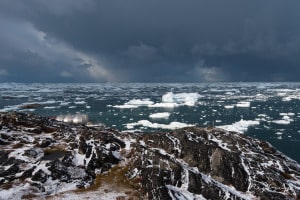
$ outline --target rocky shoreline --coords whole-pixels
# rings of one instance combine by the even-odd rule
[[[164,133],[142,134],[124,133],[102,127],[89,127],[82,124],[70,124],[31,114],[17,113],[0,113],[0,199],[61,199],[73,197],[87,197],[91,199],[212,199],[300,199],[300,165],[277,150],[268,143],[236,133],[225,131],[221,129],[208,129],[193,127],[186,128]]]

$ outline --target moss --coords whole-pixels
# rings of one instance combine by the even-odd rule
[[[34,194],[25,194],[27,195],[23,195],[22,198],[23,199],[34,199],[38,196]]]
[[[66,151],[62,146],[59,146],[55,147],[51,147],[44,150],[44,157],[41,159],[46,160],[55,160],[59,158],[61,158],[65,155]]]
[[[12,146],[12,149],[16,149],[20,148],[24,146],[24,143],[20,142],[17,143]]]
[[[106,173],[101,174],[97,175],[94,181],[94,184],[92,185],[88,188],[82,188],[75,191],[80,193],[83,192],[88,192],[95,191],[99,188],[105,184],[105,185],[109,185],[111,189],[112,188],[119,189],[123,191],[134,199],[139,196],[138,190],[140,189],[140,184],[139,186],[140,181],[138,178],[130,179],[126,176],[127,171],[128,172],[129,168],[128,166],[122,167],[118,165],[117,165],[112,168]]]
[[[282,172],[281,175],[286,179],[290,179],[295,180],[295,178],[291,175],[285,172]]]

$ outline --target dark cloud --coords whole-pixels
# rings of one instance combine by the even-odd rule
[[[175,1],[167,0],[163,1],[117,0],[113,1],[79,0],[55,0],[51,1],[37,0],[20,1],[16,0],[2,0],[0,4],[0,80],[5,81],[86,82],[118,81],[161,82],[235,81],[299,81],[300,49],[300,1],[240,1],[236,0],[224,1]]]

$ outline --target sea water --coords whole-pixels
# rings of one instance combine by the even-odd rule
[[[79,113],[88,115],[90,121],[94,124],[102,123],[109,127],[127,132],[161,132],[189,126],[210,127],[218,127],[237,132],[268,141],[275,147],[300,163],[300,83],[226,83],[170,84],[129,83],[77,84],[36,84],[0,83],[0,112],[16,111],[23,112],[30,112],[45,116],[72,115]]]

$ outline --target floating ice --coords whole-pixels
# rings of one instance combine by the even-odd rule
[[[112,107],[115,107],[113,108],[127,109],[134,108],[138,108],[138,106],[136,105],[117,105]]]
[[[149,99],[134,99],[129,101],[123,105],[117,105],[112,107],[124,109],[129,108],[137,108],[143,106],[148,106],[154,104],[154,102]]]
[[[61,107],[51,106],[45,106],[44,109],[54,109],[59,108]]]
[[[61,101],[60,106],[67,106],[71,103],[69,102],[62,102]]]
[[[78,105],[83,105],[87,103],[84,101],[75,101],[74,103]]]
[[[155,113],[150,115],[149,117],[152,118],[169,118],[170,114],[171,113],[165,112],[161,112],[163,113]]]
[[[175,94],[171,92],[169,92],[162,96],[162,102],[159,102],[152,105],[148,105],[148,107],[161,108],[172,108],[180,106],[194,106],[196,105],[198,100],[200,97],[201,96],[197,93],[181,93]]]
[[[292,112],[288,113],[279,113],[280,116],[295,116],[295,113],[290,113]]]
[[[294,115],[290,115],[294,113],[280,113],[281,116],[283,116],[281,120],[273,120],[272,122],[276,124],[284,125],[288,125],[289,124],[293,121],[295,121],[289,117]]]
[[[192,106],[194,106],[197,102],[200,97],[201,96],[197,93],[181,93],[175,94],[171,92],[168,92],[168,93],[162,96],[162,102],[165,103],[175,103],[183,105]]]
[[[272,122],[276,124],[285,125],[291,124],[290,123],[290,121],[288,120],[273,120]]]
[[[152,105],[147,106],[149,107],[156,108],[172,108],[180,106],[176,103],[156,103]]]
[[[147,120],[141,120],[135,123],[130,123],[126,125],[127,129],[131,129],[136,126],[140,126],[152,128],[157,129],[169,129],[171,130],[178,129],[186,127],[191,127],[195,125],[189,124],[178,122],[172,122],[169,124],[165,124],[153,123]]]
[[[250,102],[242,101],[240,102],[239,102],[235,105],[238,107],[250,107]]]
[[[245,120],[241,119],[240,121],[236,122],[231,125],[227,125],[217,126],[217,128],[221,128],[227,130],[227,131],[231,131],[236,132],[243,133],[248,130],[249,127],[252,126],[259,125],[260,123],[259,121],[247,120]]]

